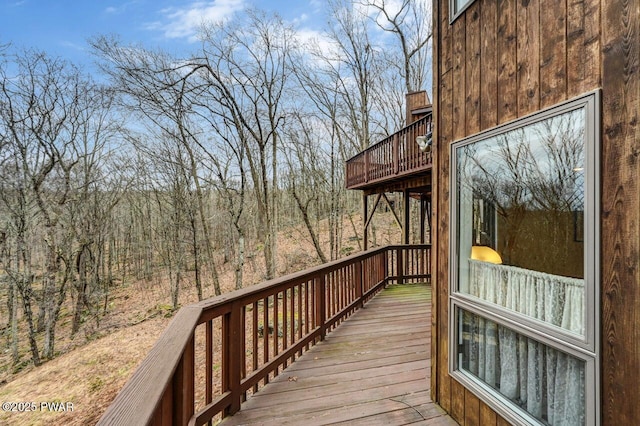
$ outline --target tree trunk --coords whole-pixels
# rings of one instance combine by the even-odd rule
[[[83,311],[85,306],[87,281],[86,247],[83,247],[78,254],[76,264],[77,266],[78,276],[75,287],[76,287],[77,297],[74,312],[72,323],[72,328],[71,332],[72,336],[79,330]]]
[[[54,313],[55,309],[56,269],[56,255],[55,247],[52,242],[53,241],[51,233],[49,233],[48,250],[45,275],[43,281],[43,298],[42,302],[44,307],[45,314],[44,321],[44,331],[43,358],[52,359],[54,355],[55,321]]]
[[[33,319],[32,304],[32,290],[31,277],[25,277],[23,282],[19,288],[23,302],[24,315],[28,326],[28,337],[33,364],[38,367],[41,363],[36,338],[36,330]]]
[[[20,362],[19,350],[18,317],[17,313],[18,309],[18,296],[15,283],[13,279],[10,279],[9,288],[10,317],[9,322],[11,333],[11,346],[12,364],[16,365]]]
[[[302,215],[303,220],[312,240],[315,249],[322,263],[327,263],[327,259],[321,247],[316,233],[310,220],[308,212],[308,206],[303,204],[300,198],[294,189],[292,192],[292,194]]]
[[[240,229],[238,229],[239,233],[238,244],[238,251],[236,264],[235,271],[235,289],[241,289],[243,285],[243,270],[245,259],[245,239],[243,234]]]
[[[199,260],[200,254],[199,246],[197,238],[197,227],[195,218],[193,214],[190,214],[190,222],[191,230],[194,261],[195,287],[196,286],[198,300],[201,301],[203,298],[203,292],[201,279],[200,262]]]

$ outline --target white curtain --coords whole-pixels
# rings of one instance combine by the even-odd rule
[[[536,417],[554,425],[584,424],[585,392],[584,362],[483,318],[468,314],[463,319],[463,343],[466,347],[464,365],[471,372]],[[553,275],[511,266],[493,264],[469,259],[470,294],[522,314],[541,320],[577,334],[584,335],[584,280]]]
[[[469,259],[470,281],[469,294],[514,311],[546,322],[582,336],[584,335],[584,280],[549,274],[512,266],[495,264]]]

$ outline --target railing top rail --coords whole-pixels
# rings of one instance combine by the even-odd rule
[[[171,380],[177,367],[198,323],[201,313],[200,308],[189,305],[180,309],[130,379],[118,394],[115,400],[107,409],[98,424],[126,426],[137,426],[148,423],[152,418],[158,403],[162,400],[163,392]]]
[[[282,288],[286,287],[290,284],[308,280],[325,273],[329,273],[346,265],[351,264],[361,259],[370,257],[384,251],[401,248],[429,248],[431,244],[416,244],[406,245],[399,244],[378,247],[350,255],[346,257],[329,262],[276,278],[258,284],[201,301],[188,306],[199,309],[203,312],[239,301],[248,303],[266,297],[265,293],[272,294]]]
[[[392,140],[395,135],[405,132],[410,128],[417,127],[432,120],[432,114],[428,112],[428,114],[412,123],[406,126],[392,134],[384,138],[378,142],[370,146],[363,150],[346,160],[346,163],[348,163],[360,156],[364,155],[365,152],[371,151],[377,149],[381,145],[387,143]]]
[[[331,272],[340,268],[345,265],[353,263],[363,258],[370,257],[380,252],[396,247],[397,246],[383,246],[350,255],[346,257],[276,278],[255,285],[231,292],[199,302],[194,305],[203,310],[212,309],[221,305],[232,303],[236,301],[246,301],[249,303],[254,300],[258,300],[265,297],[265,293],[272,294],[281,287],[286,287],[292,283],[309,280],[321,274]]]

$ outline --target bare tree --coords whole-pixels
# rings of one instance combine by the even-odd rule
[[[242,221],[245,205],[246,189],[245,158],[244,145],[234,143],[227,138],[232,132],[220,131],[218,133],[225,142],[218,150],[218,155],[210,158],[214,173],[217,178],[215,186],[222,202],[226,213],[232,225],[232,229],[235,235],[232,236],[236,250],[234,269],[235,281],[235,289],[243,288],[243,271],[246,255],[246,234],[245,227]]]
[[[398,84],[397,73],[389,72],[388,60],[372,34],[371,21],[362,8],[354,8],[351,1],[334,0],[329,3],[328,13],[330,24],[325,39],[311,41],[294,61],[293,69],[301,87],[314,108],[328,123],[326,135],[331,142],[330,181],[331,201],[329,208],[332,213],[330,230],[332,257],[338,255],[340,243],[338,238],[344,213],[351,224],[354,233],[358,236],[359,230],[355,225],[353,214],[359,214],[360,210],[353,207],[359,202],[354,193],[342,192],[343,180],[339,178],[345,160],[397,129],[404,122],[404,114],[400,113],[404,95],[397,97],[395,88]]]
[[[210,110],[212,122],[220,120],[231,125],[235,133],[235,141],[243,145],[255,199],[258,207],[259,237],[264,246],[265,276],[268,280],[275,276],[276,268],[277,232],[277,205],[276,200],[278,176],[278,150],[281,127],[285,111],[283,98],[288,86],[288,58],[292,49],[293,33],[278,17],[270,17],[256,11],[250,11],[237,19],[208,26],[203,31],[203,56],[193,60],[193,65],[207,84],[210,95],[208,105],[202,105]]]
[[[198,149],[204,146],[203,135],[200,126],[191,119],[196,115],[193,97],[197,99],[202,89],[196,85],[189,85],[189,77],[194,76],[194,67],[161,52],[154,52],[140,48],[121,46],[116,40],[103,37],[92,40],[92,45],[98,55],[105,59],[103,70],[113,79],[116,89],[126,96],[127,108],[148,120],[159,131],[178,143],[187,155],[185,165],[195,189],[195,198],[207,261],[216,295],[221,294],[220,286],[214,252],[213,241],[206,213],[205,189],[203,187],[198,165],[199,158]],[[198,296],[202,298],[202,285],[196,280]],[[193,249],[199,259],[199,249],[197,244]]]
[[[359,4],[375,11],[373,19],[381,29],[394,35],[397,39],[400,49],[388,49],[387,52],[399,52],[402,57],[398,62],[394,54],[389,62],[394,68],[399,66],[399,72],[405,83],[406,93],[424,89],[429,75],[429,44],[432,38],[430,3],[420,0],[403,0],[399,3],[386,0],[360,0]]]
[[[315,134],[313,130],[314,121],[312,117],[292,113],[291,118],[296,120],[297,126],[289,126],[288,131],[288,143],[285,150],[288,154],[283,156],[286,160],[289,172],[286,181],[290,195],[294,198],[296,206],[299,211],[317,254],[322,263],[326,263],[328,259],[323,250],[320,241],[317,227],[313,224],[311,215],[313,211],[317,212],[322,208],[320,204],[320,195],[327,192],[327,180],[324,170],[326,170],[320,134]]]
[[[72,184],[69,200],[61,217],[65,228],[71,231],[70,235],[73,239],[72,251],[65,254],[65,263],[73,266],[73,286],[76,300],[72,324],[72,335],[79,329],[83,313],[88,310],[93,312],[93,316],[99,323],[100,313],[100,302],[107,299],[112,271],[105,258],[107,236],[111,222],[111,214],[127,185],[122,168],[117,166],[117,154],[123,129],[114,113],[114,93],[107,88],[97,85],[88,85],[79,96],[79,100],[88,106],[80,112],[83,116],[77,131],[76,143],[73,148],[79,161],[70,176]]]
[[[79,250],[72,226],[65,226],[78,218],[73,216],[79,211],[71,207],[79,202],[78,177],[82,175],[81,167],[96,166],[97,151],[86,149],[94,144],[87,139],[96,137],[97,116],[109,107],[99,101],[94,83],[69,63],[34,50],[12,54],[12,66],[0,69],[0,129],[8,157],[4,158],[2,171],[3,203],[8,211],[12,238],[9,261],[5,255],[5,263],[9,268],[9,275],[22,300],[22,306],[28,328],[28,336],[33,362],[37,365],[42,357],[50,359],[54,356],[56,327],[62,305],[66,299],[70,283],[74,281],[79,270],[77,253],[86,253],[85,248]],[[36,334],[44,331],[42,354],[38,354]],[[34,303],[39,307],[36,319]]]

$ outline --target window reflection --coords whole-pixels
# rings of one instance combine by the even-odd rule
[[[584,336],[584,249],[583,236],[585,140],[585,109],[578,109],[457,148],[457,235],[459,291],[473,295],[506,308]],[[493,261],[471,255],[478,252],[473,246],[485,247],[497,253]]]

